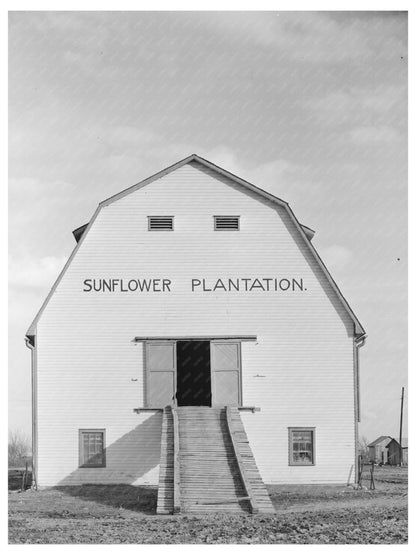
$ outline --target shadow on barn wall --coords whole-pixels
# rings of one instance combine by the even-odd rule
[[[134,485],[137,481],[159,465],[160,459],[161,428],[162,424],[162,413],[157,413],[150,416],[143,422],[111,444],[106,446],[106,468],[78,468],[59,482],[54,488],[68,495],[94,501],[115,507],[121,507],[142,512],[154,513],[156,508],[157,494],[157,488],[156,484],[146,485]]]

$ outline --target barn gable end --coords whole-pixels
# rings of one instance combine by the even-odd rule
[[[229,183],[237,184],[243,189],[254,192],[262,199],[266,199],[276,205],[284,207],[299,233],[310,249],[314,258],[328,280],[336,295],[354,323],[355,335],[359,338],[365,336],[365,331],[335,282],[325,265],[310,241],[314,234],[313,230],[299,223],[288,203],[223,169],[197,155],[193,154],[185,159],[109,198],[101,202],[89,223],[81,226],[72,232],[78,242],[48,295],[27,331],[26,336],[36,335],[36,325],[42,313],[74,257],[81,246],[83,240],[89,231],[101,209],[121,199],[175,171],[187,164],[198,164],[215,174],[226,177]]]
[[[204,363],[194,364],[200,377],[205,366],[206,389],[197,402],[203,405],[228,404],[241,408],[241,419],[263,480],[272,483],[343,482],[354,472],[358,413],[358,347],[365,332],[311,244],[311,232],[301,226],[287,203],[195,155],[101,203],[86,228],[76,230],[77,245],[28,331],[34,353],[34,393],[37,478],[40,485],[96,483],[157,483],[160,457],[161,409],[165,404],[189,402],[179,384],[188,352],[199,351]],[[90,439],[106,445],[104,465],[92,468],[79,463]],[[165,230],[151,227],[149,218],[171,219]],[[216,229],[215,217],[232,218],[231,228]],[[343,440],[334,450],[333,437],[342,435]]]

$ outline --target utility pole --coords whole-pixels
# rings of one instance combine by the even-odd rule
[[[402,466],[402,460],[403,462],[402,453],[402,429],[403,413],[403,409],[404,391],[404,387],[402,387],[401,404],[400,423],[400,432],[399,436],[400,450],[400,466]]]

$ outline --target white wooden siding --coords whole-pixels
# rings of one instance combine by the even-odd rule
[[[40,486],[68,483],[97,482],[157,483],[161,414],[133,414],[133,408],[144,405],[142,345],[134,342],[134,336],[182,336],[257,335],[258,342],[242,344],[242,381],[243,405],[261,406],[261,412],[242,415],[262,478],[269,483],[345,482],[354,461],[353,323],[284,209],[247,191],[195,163],[191,163],[101,209],[86,237],[38,322],[37,332],[38,382],[38,481]],[[190,292],[191,278],[212,280],[229,277],[258,277],[303,278],[306,291],[282,292]],[[123,293],[83,292],[83,280],[95,278],[167,278],[172,280],[171,293]],[[78,469],[78,428],[106,428],[107,466],[102,469]],[[288,428],[294,426],[316,427],[316,465],[312,467],[288,467]],[[155,214],[169,214],[175,217],[175,231],[148,232],[148,216]],[[213,231],[213,215],[240,214],[240,231]]]

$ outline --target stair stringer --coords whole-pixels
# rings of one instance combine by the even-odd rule
[[[172,514],[174,510],[174,443],[173,416],[171,406],[166,406],[163,411],[161,443],[160,465],[157,504],[156,514]]]
[[[243,480],[247,484],[247,488],[249,494],[252,499],[252,507],[254,506],[259,513],[276,513],[266,487],[261,477],[245,431],[244,425],[237,407],[227,407],[229,418],[230,432],[233,436],[233,443],[238,453],[237,457],[241,462],[242,466]]]

